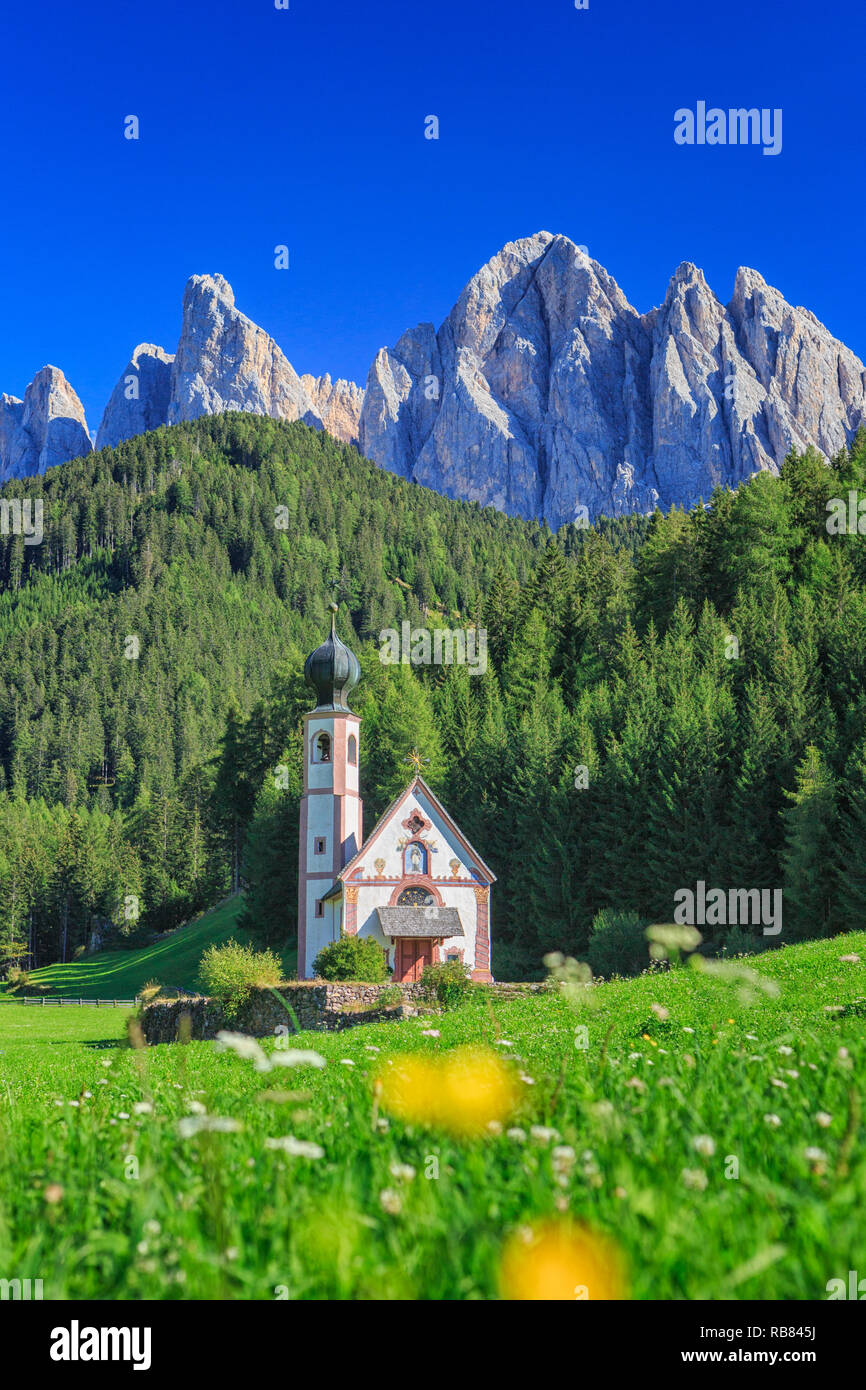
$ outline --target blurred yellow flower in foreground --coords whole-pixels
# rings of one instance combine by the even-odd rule
[[[461,1137],[483,1133],[491,1122],[502,1122],[510,1116],[518,1101],[518,1086],[511,1067],[490,1050],[463,1046],[435,1057],[408,1054],[394,1061],[393,1067],[384,1067],[378,1075],[377,1092],[382,1107],[406,1122],[441,1128]]]
[[[622,1261],[618,1251],[608,1240],[585,1227],[566,1221],[545,1223],[533,1229],[527,1228],[514,1234],[506,1245],[501,1262],[500,1282],[503,1299],[519,1301],[617,1300],[626,1296]]]

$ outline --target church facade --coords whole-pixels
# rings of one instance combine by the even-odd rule
[[[372,937],[381,947],[396,983],[417,982],[425,965],[457,958],[468,966],[473,980],[490,983],[490,895],[495,876],[418,773],[387,809],[366,841],[363,836],[363,809],[359,791],[361,747],[360,718],[349,709],[346,699],[360,678],[358,658],[336,637],[335,624],[336,605],[332,605],[331,633],[326,642],[306,659],[305,678],[317,693],[317,707],[304,717],[304,788],[300,814],[298,930],[298,976],[303,979],[314,978],[313,962],[321,949],[344,933]]]

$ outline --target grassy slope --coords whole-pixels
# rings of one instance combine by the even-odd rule
[[[632,1296],[643,1298],[825,1298],[827,1281],[861,1265],[866,1232],[866,1157],[862,1095],[866,1064],[866,966],[839,958],[853,952],[866,959],[866,933],[783,949],[744,964],[780,991],[739,997],[742,981],[715,979],[686,969],[603,986],[576,1013],[558,996],[489,1003],[484,995],[436,1021],[442,1037],[425,1036],[430,1020],[363,1026],[340,1035],[306,1033],[297,1041],[328,1059],[324,1069],[258,1074],[249,1062],[204,1043],[157,1047],[142,1053],[117,1044],[121,1011],[51,1013],[10,1006],[0,1011],[0,1268],[46,1281],[46,1297],[171,1298],[271,1298],[280,1284],[295,1298],[495,1298],[502,1243],[522,1224],[557,1216],[557,1205],[615,1239],[627,1263]],[[524,1079],[515,1120],[528,1135],[524,1143],[506,1134],[468,1142],[393,1121],[384,1131],[372,1125],[371,1083],[376,1068],[402,1052],[434,1052],[499,1037]],[[240,1123],[240,1131],[180,1139],[176,1123],[192,1102]],[[531,1124],[553,1125],[575,1156],[562,1184],[555,1179],[552,1142],[528,1134]],[[288,1134],[323,1146],[322,1159],[289,1156],[265,1146],[266,1137]],[[402,1211],[388,1212],[379,1198],[384,1189],[400,1190]],[[714,1154],[699,1154],[692,1141],[701,1134],[713,1138]],[[414,1180],[393,1175],[394,1163],[412,1165]],[[54,1183],[64,1188],[59,1201],[45,1200]],[[587,1027],[589,1047],[576,1045],[581,1024]],[[435,1157],[440,1176],[424,1177]]]
[[[46,992],[52,996],[94,998],[132,998],[151,980],[180,989],[194,989],[201,955],[209,946],[222,944],[237,933],[237,920],[242,906],[240,896],[227,900],[188,926],[180,928],[158,944],[135,951],[102,952],[75,963],[53,964],[32,973],[29,986],[22,992],[31,995]],[[288,976],[296,969],[296,951],[293,946],[284,953],[283,961]]]

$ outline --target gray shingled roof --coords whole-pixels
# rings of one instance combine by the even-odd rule
[[[433,937],[437,938],[464,937],[464,933],[458,910],[453,907],[392,906],[376,908],[381,930],[386,937]]]

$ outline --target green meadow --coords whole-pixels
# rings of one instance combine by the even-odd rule
[[[168,934],[156,944],[133,951],[123,950],[100,952],[76,962],[51,965],[30,973],[27,984],[17,992],[30,997],[41,995],[64,998],[133,999],[149,981],[157,980],[162,984],[179,990],[190,991],[196,988],[199,962],[203,952],[212,945],[222,945],[237,933],[237,922],[242,906],[241,896],[233,896],[192,923]],[[294,973],[296,961],[296,947],[292,944],[281,956],[288,976]],[[0,1001],[14,999],[14,993],[0,991]]]
[[[505,1001],[479,989],[454,1012],[291,1039],[325,1061],[257,1070],[254,1061],[202,1041],[143,1048],[129,1045],[125,1009],[40,1009],[7,1002],[0,1009],[0,1277],[42,1279],[46,1298],[147,1299],[485,1299],[499,1297],[502,1251],[517,1232],[546,1222],[579,1223],[617,1246],[626,1272],[625,1296],[640,1299],[823,1299],[828,1281],[866,1268],[866,1168],[863,1101],[866,932],[731,961],[719,976],[685,966],[595,988]],[[470,1042],[505,1057],[519,1095],[512,1115],[477,1138],[460,1138],[390,1116],[374,1092],[374,1076],[403,1054],[440,1055]],[[270,1059],[278,1040],[263,1040]]]

